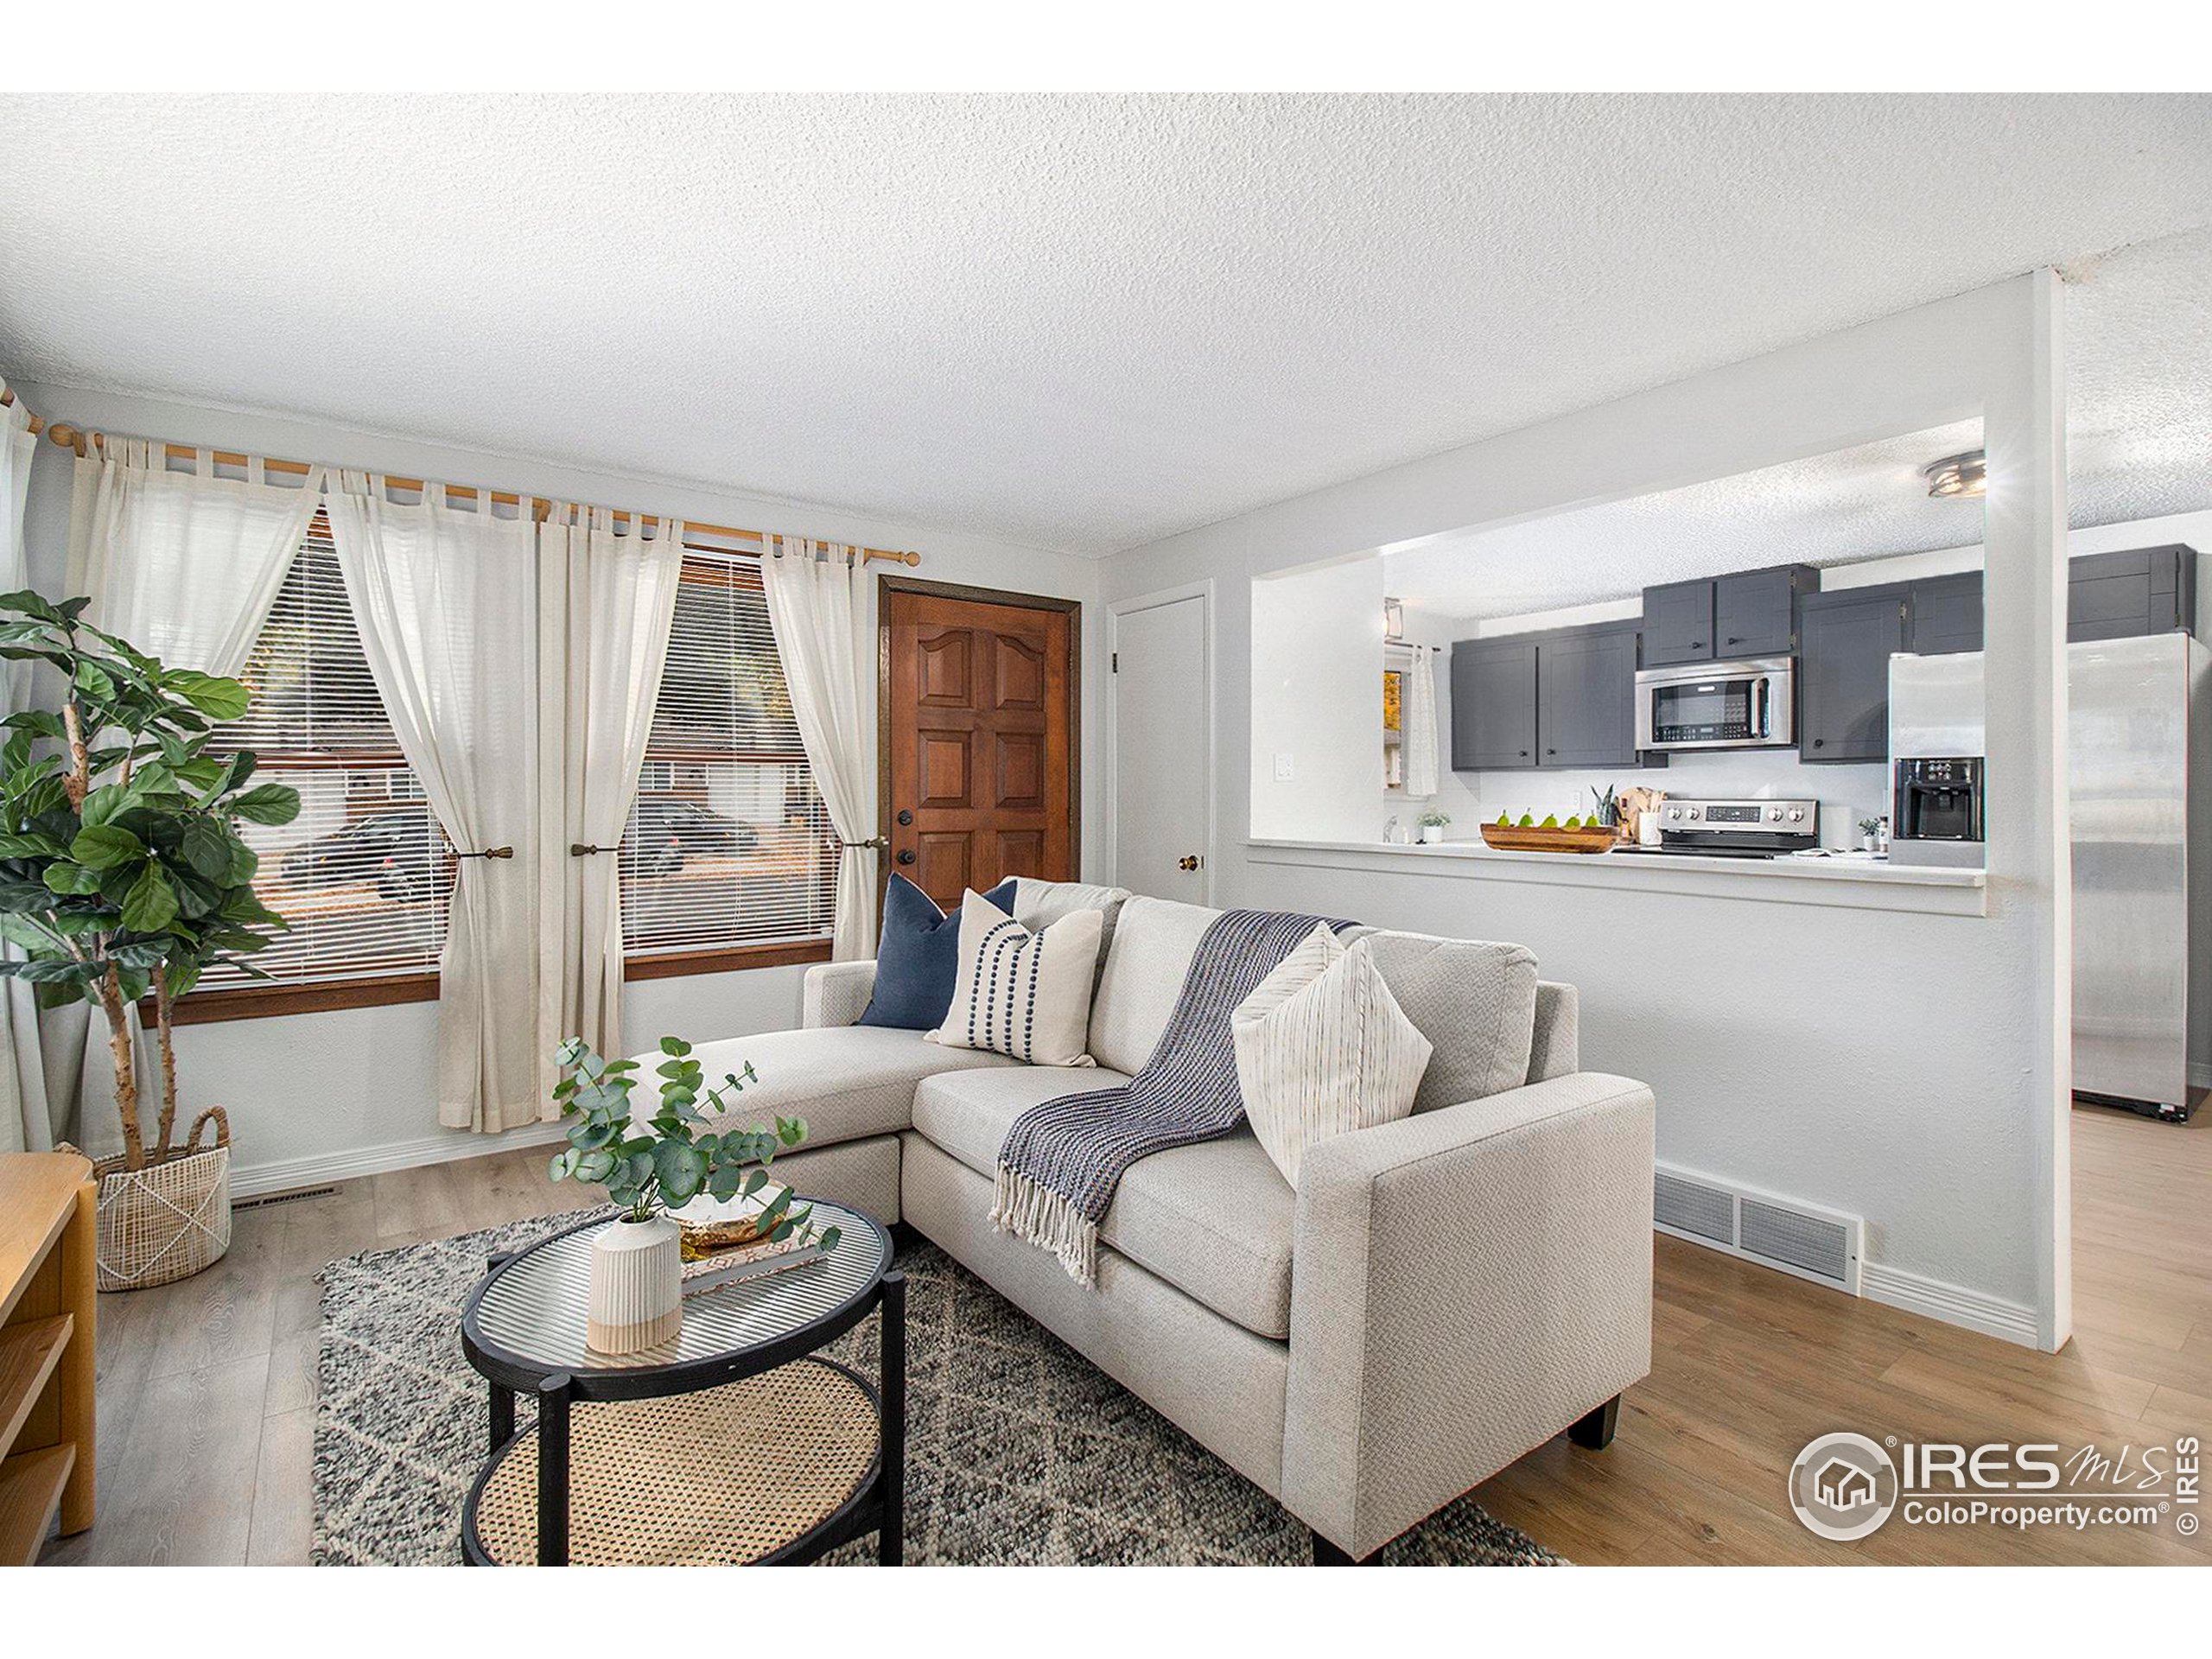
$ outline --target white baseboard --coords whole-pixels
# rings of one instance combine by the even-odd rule
[[[1872,1261],[1860,1264],[1860,1290],[1863,1296],[1904,1311],[1969,1329],[2032,1349],[2039,1347],[2037,1318],[2032,1308]]]
[[[322,1185],[388,1172],[473,1158],[514,1148],[550,1144],[562,1139],[565,1127],[558,1122],[537,1122],[493,1137],[455,1131],[433,1137],[248,1166],[233,1163],[229,1178],[233,1198],[249,1198]]]

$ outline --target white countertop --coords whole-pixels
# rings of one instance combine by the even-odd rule
[[[1493,850],[1478,840],[1456,840],[1437,844],[1254,837],[1246,842],[1247,858],[1255,863],[1332,866],[1343,869],[1463,879],[1476,878],[1694,898],[1969,916],[1986,915],[1987,880],[1983,869],[1915,866],[1863,856],[1754,858],[1628,852],[1583,855]]]

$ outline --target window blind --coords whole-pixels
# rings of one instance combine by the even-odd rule
[[[219,727],[209,747],[219,753],[253,751],[265,781],[283,781],[300,790],[303,808],[293,823],[275,828],[241,823],[239,831],[261,860],[254,887],[263,900],[291,925],[254,959],[254,965],[279,982],[307,985],[435,969],[445,942],[455,863],[414,773],[406,766],[364,655],[325,516],[318,510],[241,676],[252,698],[245,716]],[[202,983],[210,990],[257,982],[235,969],[216,969]]]
[[[743,944],[828,938],[832,930],[837,848],[798,733],[757,569],[751,561],[687,551],[639,789],[620,853],[626,952],[633,957],[714,951]]]

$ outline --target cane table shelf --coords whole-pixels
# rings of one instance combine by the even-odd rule
[[[35,1562],[58,1511],[62,1533],[79,1533],[92,1524],[94,1508],[94,1304],[95,1198],[88,1160],[73,1153],[0,1154],[0,1566]]]
[[[887,1565],[900,1560],[905,1425],[904,1276],[891,1270],[891,1240],[879,1224],[858,1211],[817,1201],[815,1222],[842,1234],[827,1258],[686,1299],[682,1331],[667,1344],[617,1358],[594,1353],[585,1342],[592,1236],[612,1221],[588,1222],[493,1262],[462,1311],[463,1351],[490,1383],[490,1458],[470,1492],[463,1519],[463,1557],[474,1564],[672,1565],[805,1560],[873,1529]],[[883,1311],[882,1388],[816,1353],[880,1305]],[[537,1395],[538,1421],[515,1432],[516,1392]]]

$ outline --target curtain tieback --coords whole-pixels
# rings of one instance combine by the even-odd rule
[[[602,846],[581,843],[571,843],[569,849],[569,856],[579,857],[619,851],[619,844]]]
[[[514,850],[512,846],[500,846],[477,852],[456,852],[456,857],[461,859],[480,858],[485,859],[513,859]]]
[[[840,839],[837,843],[841,849],[880,849],[888,847],[888,837],[879,836],[862,840],[850,840]]]

